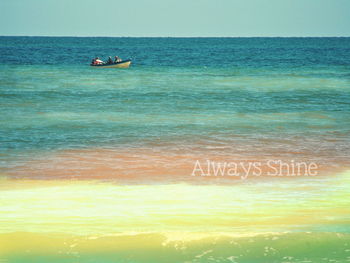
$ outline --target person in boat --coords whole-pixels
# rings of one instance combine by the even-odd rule
[[[107,64],[113,64],[113,61],[110,55],[108,58]]]
[[[122,61],[121,58],[120,58],[117,56],[115,56],[114,64],[115,63],[117,63]]]
[[[100,57],[96,57],[95,60],[95,65],[100,65],[105,63],[103,61],[98,58]]]

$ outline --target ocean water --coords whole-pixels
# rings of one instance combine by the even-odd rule
[[[86,38],[64,37],[0,37],[0,262],[102,262],[166,262],[350,262],[350,200],[349,196],[350,138],[350,38]],[[238,174],[246,172],[246,176],[204,176],[193,173],[197,160],[205,167],[207,162],[262,163],[259,176],[240,168]],[[317,167],[317,176],[287,176],[285,166],[281,176],[270,176],[269,159],[290,164],[295,162],[314,163]],[[88,66],[95,55],[105,59],[115,55],[133,60],[129,69],[102,69]]]

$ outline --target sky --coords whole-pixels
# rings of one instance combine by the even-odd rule
[[[0,35],[51,36],[96,36],[179,37],[228,37],[279,36],[283,37],[292,36],[350,36],[350,0],[0,0]]]

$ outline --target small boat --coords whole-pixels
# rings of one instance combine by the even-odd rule
[[[131,63],[131,59],[127,59],[129,60],[126,60],[118,62],[111,64],[101,64],[95,65],[89,64],[94,67],[105,68],[127,68],[129,67]]]

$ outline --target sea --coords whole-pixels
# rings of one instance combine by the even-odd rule
[[[234,262],[239,263],[350,262],[350,38],[162,38],[66,37],[0,37],[0,262],[66,263],[81,262],[97,263],[128,262]],[[90,66],[91,60],[97,56],[106,61],[109,55],[133,60],[129,68],[100,68]]]

